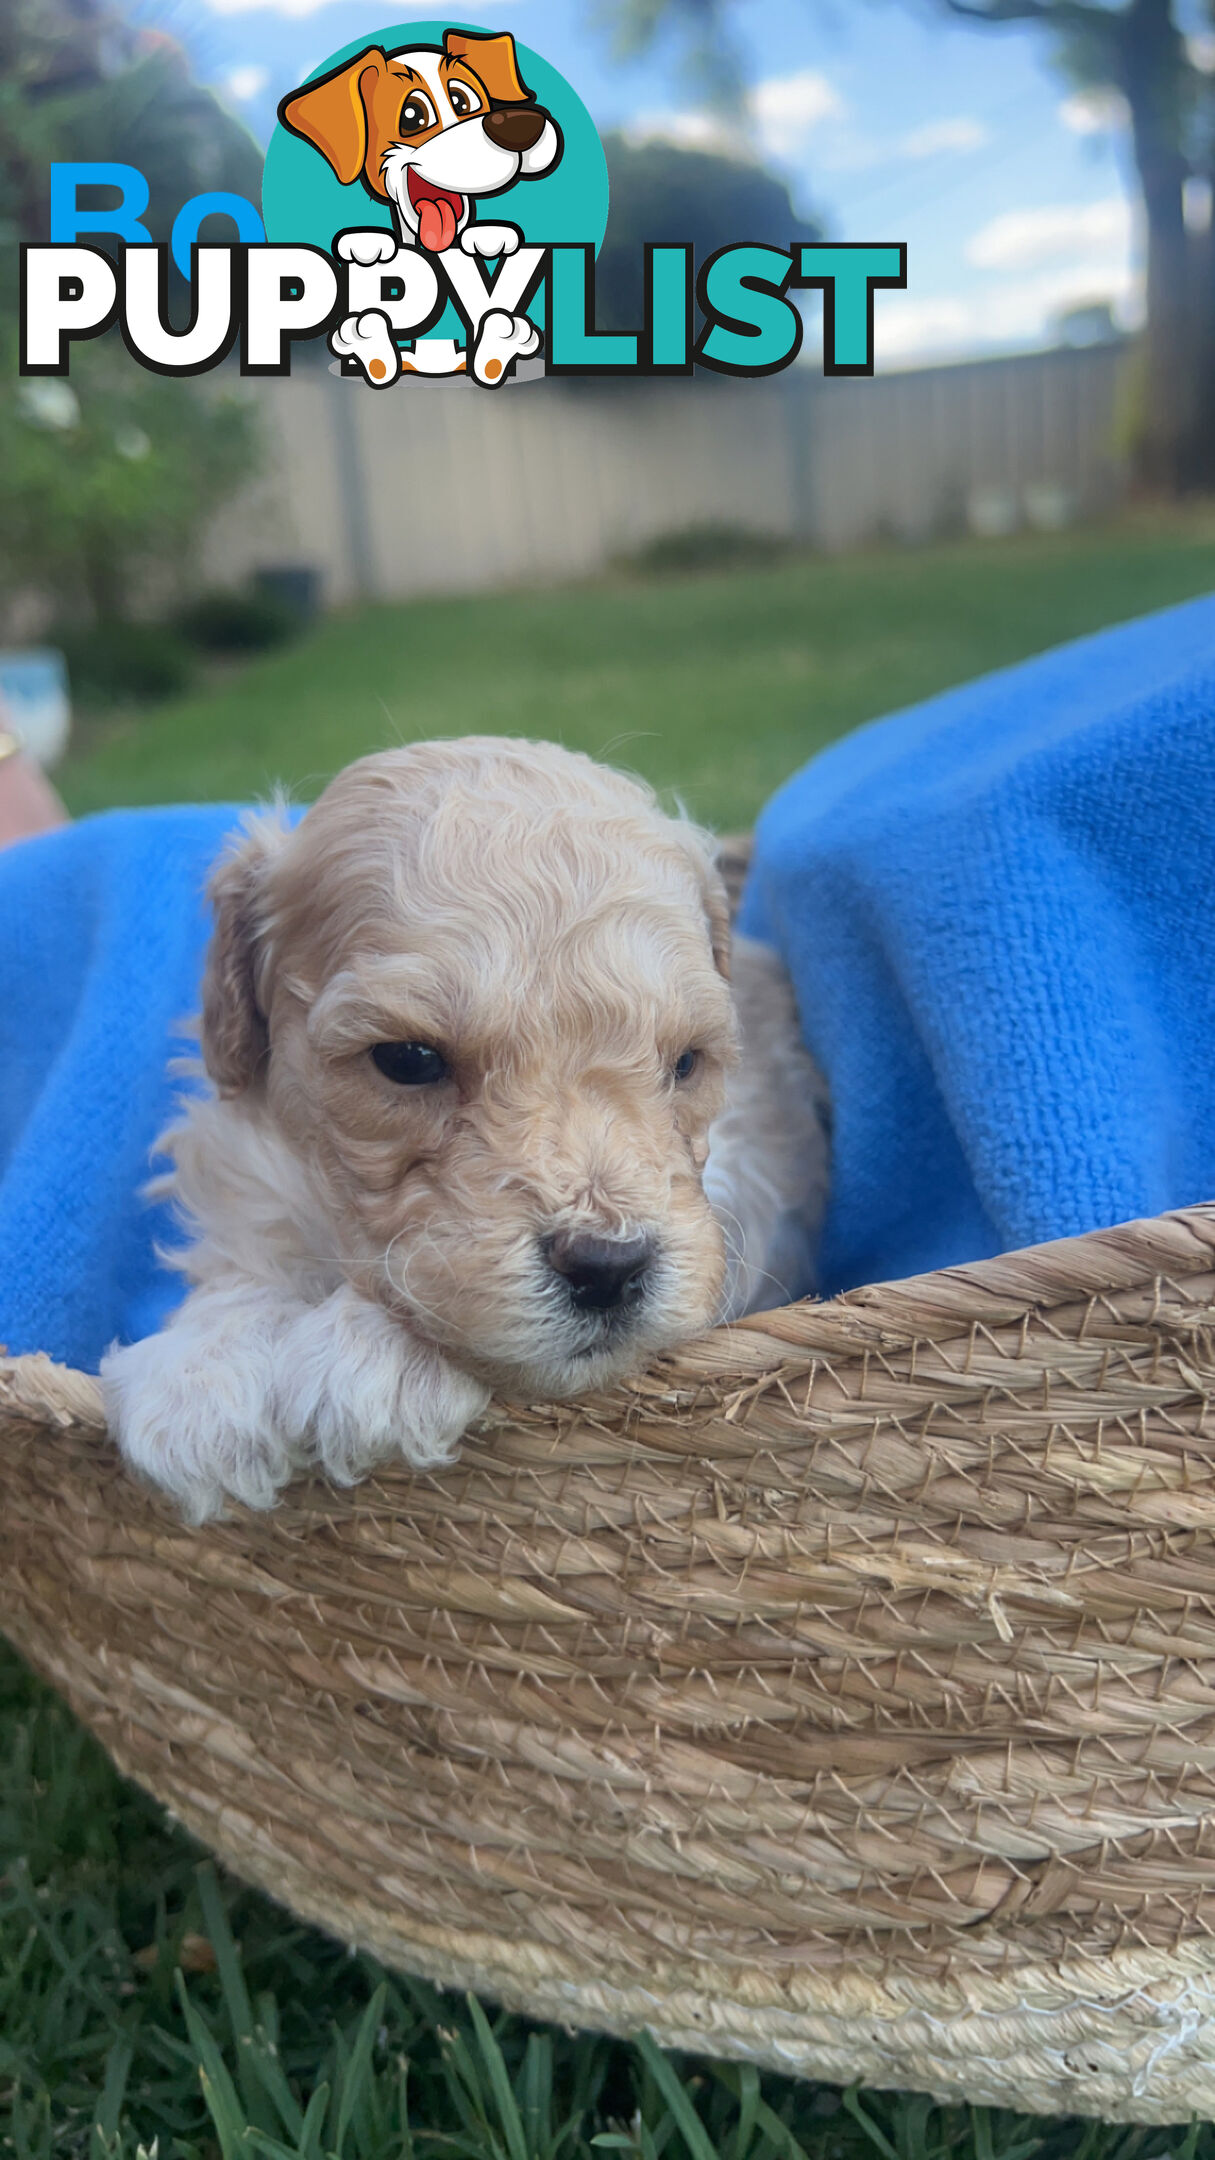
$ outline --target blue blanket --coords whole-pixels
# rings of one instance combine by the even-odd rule
[[[1215,599],[1206,598],[1081,641],[864,729],[818,758],[776,795],[761,817],[742,925],[780,948],[793,975],[808,1040],[829,1076],[835,1111],[833,1190],[821,1259],[825,1290],[915,1272],[1215,1197]]]
[[[182,1294],[181,1278],[157,1264],[154,1244],[175,1242],[175,1226],[166,1208],[147,1208],[137,1196],[151,1173],[149,1152],[182,1086],[167,1076],[167,1060],[187,1047],[174,1031],[196,1009],[208,925],[203,894],[207,871],[239,813],[228,806],[110,813],[0,852],[0,1340],[13,1354],[36,1349],[93,1371],[110,1341],[135,1339],[157,1328]]]
[[[864,730],[820,757],[776,797],[761,818],[743,925],[781,947],[795,979],[809,1040],[830,1078],[835,1106],[834,1187],[822,1258],[825,1288],[910,1272],[1215,1196],[1215,600],[1203,600],[1081,642]],[[154,1243],[174,1239],[172,1219],[137,1198],[177,1085],[165,1075],[177,1023],[196,1008],[207,924],[201,889],[236,810],[210,807],[110,814],[0,853],[0,1342],[94,1368],[106,1345],[153,1330],[181,1294],[180,1279],[156,1263]]]

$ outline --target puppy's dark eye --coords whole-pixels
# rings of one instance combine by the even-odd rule
[[[418,1087],[432,1085],[446,1078],[450,1069],[442,1054],[432,1046],[422,1042],[386,1042],[374,1045],[371,1051],[372,1061],[380,1072],[391,1081],[401,1086]]]
[[[672,1067],[672,1076],[676,1082],[685,1082],[693,1076],[700,1062],[700,1053],[694,1049],[687,1049],[677,1058]]]
[[[408,97],[402,107],[399,122],[399,132],[401,136],[414,134],[434,124],[435,116],[429,101],[418,92]]]

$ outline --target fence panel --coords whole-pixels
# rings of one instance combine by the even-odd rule
[[[271,560],[305,560],[320,567],[330,602],[495,588],[589,576],[656,535],[712,521],[741,525],[835,552],[890,537],[912,541],[955,531],[1062,523],[1109,508],[1126,483],[1116,444],[1118,404],[1127,348],[1115,344],[852,379],[822,379],[808,369],[753,383],[698,377],[676,383],[524,383],[490,394],[465,381],[411,380],[380,394],[311,367],[291,381],[249,387],[262,409],[268,448],[268,472],[213,526],[207,551],[211,574],[232,580]]]

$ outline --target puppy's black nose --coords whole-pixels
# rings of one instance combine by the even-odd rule
[[[527,107],[519,109],[502,108],[489,111],[483,118],[483,129],[495,145],[507,150],[522,153],[535,145],[541,137],[548,115],[537,108]]]
[[[546,1251],[550,1266],[565,1279],[572,1302],[583,1310],[612,1311],[635,1303],[643,1293],[654,1256],[654,1240],[643,1234],[621,1239],[585,1232],[560,1232],[547,1242]]]

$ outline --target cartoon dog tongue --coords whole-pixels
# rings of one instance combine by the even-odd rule
[[[455,238],[458,217],[463,207],[462,198],[450,191],[429,188],[425,182],[417,182],[410,171],[410,193],[418,214],[418,236],[423,248],[431,252],[442,252],[450,246]]]
[[[440,252],[449,247],[455,236],[456,220],[450,201],[446,198],[425,198],[419,206],[419,237],[424,248],[433,252]]]

